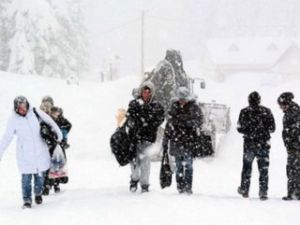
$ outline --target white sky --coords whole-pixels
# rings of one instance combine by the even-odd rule
[[[140,62],[139,55],[140,57],[141,19],[141,12],[143,8],[146,11],[145,16],[145,67],[154,67],[158,61],[164,58],[164,55],[167,48],[174,48],[183,49],[184,31],[177,29],[182,25],[178,18],[183,17],[187,9],[180,6],[185,2],[180,0],[166,0],[162,1],[156,0],[149,1],[143,0],[131,0],[119,1],[115,0],[107,1],[102,0],[98,1],[92,0],[87,0],[86,8],[88,13],[86,18],[92,47],[91,49],[92,55],[92,63],[102,63],[97,61],[103,57],[116,55],[120,56],[120,61],[128,72],[135,72],[139,70],[138,66]],[[171,18],[168,22],[167,18]]]
[[[154,67],[164,57],[166,49],[171,48],[177,49],[181,51],[184,61],[198,58],[201,50],[199,44],[204,35],[214,31],[215,25],[222,26],[227,24],[226,30],[230,29],[230,24],[234,23],[245,27],[244,32],[246,33],[250,30],[247,27],[253,28],[268,25],[273,23],[282,25],[291,24],[290,27],[297,26],[297,16],[300,9],[300,1],[294,0],[245,0],[241,1],[237,0],[81,0],[85,6],[87,25],[91,47],[91,64],[94,68],[95,65],[100,66],[104,58],[108,58],[118,54],[120,58],[121,69],[125,74],[132,73],[139,73],[141,25],[140,26],[141,11],[145,9],[145,67],[149,69]]]

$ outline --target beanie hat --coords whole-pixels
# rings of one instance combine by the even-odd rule
[[[192,97],[190,93],[189,89],[183,86],[181,87],[179,87],[176,94],[179,100],[184,100],[189,101],[193,98]]]
[[[261,98],[258,92],[257,91],[253,91],[255,92],[250,93],[248,97],[248,101],[251,106],[256,106],[260,104],[261,100]]]
[[[294,98],[294,94],[291,92],[285,92],[283,93],[279,96],[277,100],[279,105],[289,105],[292,101]]]

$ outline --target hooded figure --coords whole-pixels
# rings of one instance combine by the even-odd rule
[[[130,185],[130,191],[135,192],[137,189],[137,184],[140,183],[143,192],[147,192],[149,187],[150,163],[150,157],[146,154],[146,150],[155,142],[157,134],[158,128],[164,120],[164,110],[161,104],[156,101],[154,97],[155,91],[153,84],[148,81],[142,84],[139,89],[137,97],[129,103],[129,105],[126,116],[127,118],[127,123],[130,128],[129,131],[129,135],[132,143],[132,147],[136,149],[136,155],[135,159],[131,163],[131,169],[132,171]]]
[[[164,151],[168,151],[171,155],[175,156],[176,166],[176,176],[177,188],[179,193],[183,193],[192,194],[193,166],[193,146],[195,146],[196,141],[195,137],[199,136],[201,128],[203,121],[203,115],[201,109],[192,96],[190,92],[186,87],[183,86],[178,88],[176,95],[176,97],[173,102],[168,113],[168,118],[164,134],[163,143],[163,147]]]
[[[42,99],[41,106],[40,104],[40,109],[47,113],[49,115],[50,115],[52,107],[54,106],[54,102],[52,97],[50,96],[44,96]]]
[[[288,181],[287,184],[287,196],[283,197],[283,200],[291,200],[296,199],[300,200],[300,108],[298,104],[293,101],[294,95],[290,92],[284,92],[278,97],[277,101],[280,107],[284,113],[283,120],[283,128],[282,135],[283,141],[287,151],[288,156],[287,160],[287,164],[286,168]]]
[[[193,100],[193,98],[188,88],[186,87],[180,87],[177,89],[176,96],[178,100],[184,100],[188,102],[189,101]]]
[[[252,164],[255,157],[257,158],[257,160],[259,171],[259,196],[261,200],[267,200],[268,182],[269,152],[270,146],[270,133],[275,132],[275,123],[273,115],[270,109],[269,109],[261,105],[260,106],[261,98],[258,92],[254,91],[255,92],[250,93],[248,97],[249,106],[241,110],[238,121],[237,127],[238,132],[243,134],[244,142],[243,162],[243,166],[241,178],[241,184],[238,189],[238,193],[244,197],[248,197],[250,187],[250,183],[252,170]]]
[[[41,195],[43,190],[43,184],[44,180],[43,173],[50,168],[50,157],[47,145],[41,137],[40,132],[40,124],[38,119],[28,101],[24,96],[19,96],[15,98],[13,103],[14,107],[14,111],[8,121],[6,129],[2,138],[0,141],[0,161],[3,154],[11,142],[14,136],[17,136],[17,152],[16,152],[18,168],[22,176],[22,190],[24,206],[30,208],[32,201],[31,193],[32,187],[31,180],[34,176],[34,187],[35,201],[38,205],[42,203],[42,199]],[[62,135],[60,130],[56,124],[47,114],[37,108],[36,111],[42,120],[50,126],[54,130],[58,137],[57,140],[59,143],[62,139]]]
[[[283,93],[279,96],[277,100],[279,105],[289,105],[291,104],[293,99],[294,99],[294,94],[291,92],[285,92]]]

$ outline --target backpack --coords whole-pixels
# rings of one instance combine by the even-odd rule
[[[33,108],[33,110],[37,118],[40,123],[40,134],[42,138],[46,143],[49,147],[54,146],[57,144],[57,136],[55,132],[53,131],[52,130],[50,125],[49,125],[41,119],[40,115],[37,112],[35,108]]]
[[[128,164],[135,158],[136,154],[135,146],[131,140],[127,132],[126,131],[126,123],[121,127],[117,128],[110,138],[110,144],[111,150],[120,166],[124,166]]]

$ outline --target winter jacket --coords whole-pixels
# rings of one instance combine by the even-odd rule
[[[283,122],[283,126],[282,137],[285,145],[288,151],[300,150],[300,109],[299,105],[294,102],[291,102],[286,112],[284,112]]]
[[[61,130],[66,131],[64,132],[69,133],[70,129],[71,131],[72,125],[67,119],[63,117],[59,117],[58,119],[54,120]]]
[[[168,119],[165,130],[164,135],[163,145],[164,149],[168,148],[168,143],[170,143],[170,154],[175,155],[183,153],[186,151],[192,152],[196,139],[200,134],[201,127],[203,123],[203,115],[201,110],[199,106],[194,99],[191,99],[184,107],[180,106],[179,101],[175,101],[171,106],[170,110],[168,114]]]
[[[132,129],[132,133],[130,134],[130,138],[136,141],[148,141],[154,143],[156,139],[158,128],[164,120],[164,110],[161,104],[154,99],[152,99],[149,103],[145,103],[140,97],[131,101],[128,108],[127,113],[127,118],[129,122],[129,125]]]
[[[271,137],[270,134],[275,131],[275,123],[273,115],[270,109],[260,105],[254,106],[249,106],[241,110],[238,121],[238,125],[237,128],[238,132],[242,133],[244,138],[244,148],[259,147],[269,149],[270,147],[269,141]]]
[[[49,169],[50,163],[50,157],[47,145],[43,140],[40,135],[40,125],[38,120],[36,116],[33,111],[33,108],[29,108],[29,109],[25,117],[19,115],[14,112],[8,121],[5,133],[0,141],[0,160],[4,152],[12,140],[14,135],[18,136],[17,137],[17,153],[16,153],[19,171],[23,174],[29,174],[38,173]],[[47,114],[40,110],[36,109],[37,113],[40,115],[41,119],[51,126],[53,130],[57,133],[58,137],[58,141],[62,141],[62,135],[60,130],[56,124]]]

